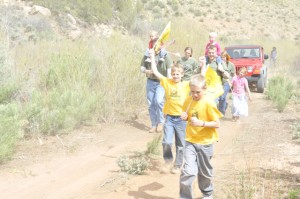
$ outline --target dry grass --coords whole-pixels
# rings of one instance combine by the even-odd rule
[[[297,131],[297,122],[299,119],[299,104],[289,104],[284,112],[280,113],[274,108],[273,104],[264,101],[264,107],[250,113],[249,120],[243,120],[242,128],[238,136],[230,146],[223,153],[224,159],[224,163],[216,175],[217,186],[221,188],[216,191],[220,198],[233,199],[259,199],[263,198],[270,199],[288,199],[292,198],[297,199],[299,196],[300,187],[299,168],[299,142],[296,140],[292,140],[293,136],[293,131]],[[226,153],[233,159],[226,164]],[[226,192],[226,197],[221,196]],[[252,103],[261,103],[252,101]]]

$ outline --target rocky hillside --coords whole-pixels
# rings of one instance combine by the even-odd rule
[[[58,37],[66,37],[74,40],[83,36],[88,37],[92,35],[97,35],[101,37],[109,37],[114,29],[119,28],[112,24],[116,23],[107,24],[95,23],[92,24],[85,21],[78,17],[74,16],[68,12],[58,12],[34,3],[32,2],[16,0],[4,0],[0,2],[0,15],[1,17],[0,22],[1,32],[9,36],[12,41],[20,42],[25,41],[35,41],[38,39],[50,39]]]
[[[118,14],[118,10],[113,10],[111,19],[102,24],[100,18],[94,15],[94,20],[84,16],[78,12],[73,11],[77,8],[67,7],[60,9],[56,6],[51,6],[50,1],[33,1],[9,0],[2,0],[0,3],[1,29],[10,36],[13,41],[21,41],[36,40],[40,38],[53,38],[55,35],[59,37],[67,37],[71,39],[76,39],[83,36],[86,37],[92,36],[107,37],[111,35],[114,30],[119,29],[125,33],[129,31],[135,34],[138,28],[143,28],[150,20],[153,23],[162,19],[169,20],[179,17],[188,18],[187,23],[200,23],[207,29],[216,31],[220,34],[229,37],[238,37],[242,39],[257,37],[267,38],[271,40],[290,39],[300,41],[300,12],[298,12],[300,6],[300,2],[296,0],[269,0],[265,1],[253,0],[227,0],[229,1],[215,0],[213,4],[211,1],[203,0],[151,0],[153,1],[142,0],[126,1],[130,6],[122,9],[131,9],[135,11],[134,13],[129,12],[122,15]],[[41,4],[49,5],[50,8],[45,7]],[[127,22],[123,23],[121,22],[126,18]],[[131,13],[130,17],[127,16]]]
[[[208,29],[214,30],[224,35],[235,37],[238,35],[241,38],[246,39],[252,37],[263,37],[276,40],[288,38],[298,40],[300,40],[300,19],[300,12],[298,12],[300,6],[300,2],[296,0],[268,0],[264,1],[256,0],[230,0],[226,1],[218,0],[213,1],[201,0],[173,0],[149,1],[143,0],[145,10],[151,11],[154,18],[179,16],[186,17],[193,19],[193,21],[201,24]]]

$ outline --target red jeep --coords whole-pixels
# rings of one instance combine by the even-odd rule
[[[269,55],[265,54],[264,55],[263,47],[259,45],[236,45],[232,46],[229,46],[225,47],[226,52],[230,55],[231,59],[229,60],[235,65],[237,72],[240,67],[246,67],[248,72],[246,78],[248,80],[249,86],[256,86],[257,90],[257,92],[262,93],[264,92],[264,88],[266,87],[267,79],[267,67],[264,63],[266,58],[267,60]]]

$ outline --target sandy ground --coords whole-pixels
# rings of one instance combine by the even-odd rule
[[[144,109],[138,115],[137,119],[113,126],[100,125],[83,127],[67,135],[48,137],[38,137],[21,141],[13,158],[10,162],[0,166],[0,198],[7,199],[132,199],[172,199],[179,198],[179,174],[160,174],[159,167],[163,158],[158,158],[157,163],[145,175],[133,176],[121,174],[115,160],[121,155],[130,153],[134,151],[142,151],[146,149],[146,145],[155,135],[147,133],[148,115]],[[227,116],[221,121],[220,136],[220,141],[215,144],[215,154],[212,161],[215,171],[214,183],[215,187],[214,198],[228,198],[229,191],[238,187],[233,183],[239,181],[236,174],[246,171],[254,172],[275,171],[282,181],[292,187],[300,188],[300,141],[293,141],[291,131],[289,127],[292,123],[299,119],[299,109],[289,108],[283,113],[278,113],[276,109],[272,106],[271,102],[266,100],[262,94],[253,93],[254,99],[249,105],[250,116],[243,118],[238,122],[231,122],[230,110],[227,110]],[[202,198],[196,183],[194,187],[195,198]],[[252,198],[273,198],[269,197],[255,196]]]

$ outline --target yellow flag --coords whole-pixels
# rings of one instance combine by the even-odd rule
[[[209,65],[205,74],[205,78],[207,85],[206,95],[211,99],[214,100],[216,99],[224,93],[222,82],[220,77],[215,70],[213,70]]]
[[[171,29],[171,22],[169,22],[160,36],[156,42],[154,46],[154,49],[156,53],[159,52],[161,45],[162,47],[163,42],[164,42],[169,38]]]

